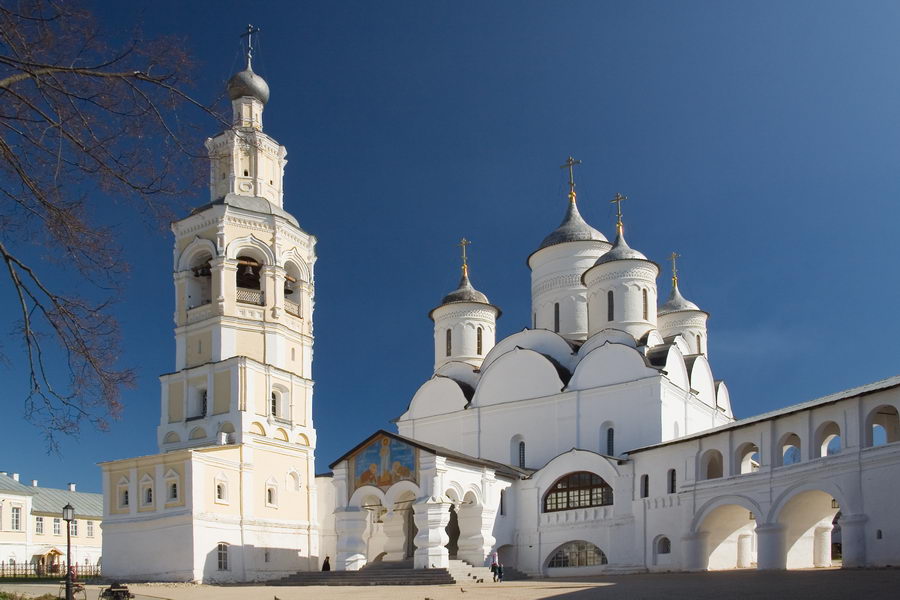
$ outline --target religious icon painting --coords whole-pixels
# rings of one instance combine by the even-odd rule
[[[385,489],[398,482],[404,480],[416,481],[416,448],[397,439],[382,435],[378,437],[357,452],[350,460],[350,465],[353,478],[352,490],[366,485],[370,485]]]

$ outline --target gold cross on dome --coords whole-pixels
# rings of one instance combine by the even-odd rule
[[[457,245],[457,246],[461,247],[462,263],[462,267],[464,274],[467,274],[467,246],[471,244],[472,242],[463,237]]]
[[[677,284],[677,278],[678,280],[677,271],[677,267],[676,260],[682,256],[673,251],[669,258],[672,263],[672,274],[673,284]]]
[[[622,201],[627,200],[627,196],[623,196],[621,193],[616,193],[615,197],[609,202],[617,205],[617,232],[621,234],[623,225],[622,222],[622,216],[621,205]]]
[[[570,190],[568,196],[571,202],[574,202],[576,197],[574,175],[574,166],[582,164],[582,160],[577,160],[570,156],[569,156],[565,164],[560,166],[561,169],[568,168],[569,172],[569,178],[568,182]]]
[[[252,43],[252,37],[254,34],[258,34],[261,30],[257,27],[252,26],[252,24],[247,24],[247,31],[241,34],[240,37],[247,37],[247,62],[248,68],[250,68],[252,59],[252,52],[253,48]]]

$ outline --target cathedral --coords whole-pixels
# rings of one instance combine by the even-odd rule
[[[427,314],[434,324],[434,367],[396,422],[396,431],[377,430],[331,464],[329,475],[315,476],[312,377],[315,239],[284,207],[285,148],[263,132],[262,113],[270,94],[266,82],[253,71],[248,53],[247,67],[228,81],[234,127],[207,141],[210,161],[210,201],[174,224],[175,371],[161,376],[161,415],[157,433],[159,454],[102,463],[104,488],[103,550],[105,575],[116,579],[215,582],[267,580],[319,569],[328,555],[335,570],[356,570],[380,562],[403,562],[418,569],[447,568],[460,561],[481,567],[495,558],[508,567],[535,577],[663,570],[772,569],[900,564],[900,522],[892,506],[900,478],[900,376],[756,416],[735,421],[726,384],[713,375],[706,311],[681,295],[675,253],[667,300],[658,303],[659,264],[627,244],[622,195],[614,197],[617,213],[613,242],[583,219],[578,210],[573,158],[568,159],[569,189],[565,216],[526,259],[531,272],[531,324],[500,341],[495,327],[502,310],[472,284],[464,239],[460,282]]]

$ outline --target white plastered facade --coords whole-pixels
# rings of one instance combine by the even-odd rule
[[[441,464],[437,477],[424,466],[414,490],[409,482],[353,489],[348,474],[356,448],[334,463],[333,490],[319,512],[336,518],[323,527],[324,553],[336,557],[336,569],[358,569],[373,561],[408,559],[416,566],[446,566],[454,557],[481,566],[497,556],[505,565],[533,575],[562,576],[661,570],[776,569],[832,566],[839,558],[845,566],[897,564],[900,559],[900,522],[891,509],[900,476],[900,376],[754,418],[735,421],[727,386],[712,375],[705,313],[675,291],[657,311],[657,265],[617,240],[613,248],[566,221],[552,235],[557,242],[531,254],[533,327],[501,339],[483,355],[453,361],[444,356],[442,314],[455,314],[454,328],[471,318],[467,305],[451,300],[435,310],[435,370],[396,421],[398,435]],[[474,461],[503,494],[460,496]],[[591,481],[593,496],[574,496],[559,486],[581,485],[577,481]],[[401,513],[412,506],[419,530],[399,525]],[[478,525],[461,525],[464,510],[480,512]],[[622,258],[598,260],[607,250]],[[446,517],[455,511],[459,527]]]
[[[210,158],[210,203],[171,225],[175,238],[173,264],[175,291],[175,371],[161,376],[161,415],[157,430],[159,454],[102,463],[104,483],[104,574],[112,578],[170,581],[234,582],[272,579],[318,566],[318,506],[314,464],[316,434],[312,418],[312,382],[315,238],[301,229],[296,219],[282,208],[286,149],[262,131],[262,111],[268,92],[263,95],[233,97],[234,127],[207,141]],[[148,487],[154,500],[145,502]]]

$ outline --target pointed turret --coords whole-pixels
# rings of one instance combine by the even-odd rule
[[[486,295],[474,288],[469,279],[466,249],[470,242],[464,238],[459,242],[462,249],[462,272],[458,288],[443,297],[439,306],[430,311],[429,316],[434,322],[435,356],[435,371],[448,362],[457,361],[469,363],[477,368],[495,343],[496,320],[501,314],[501,310],[490,303]]]
[[[582,162],[569,157],[566,163],[560,167],[569,170],[569,181],[568,206],[562,223],[543,239],[537,250],[528,257],[528,264],[532,272],[532,327],[552,330],[573,341],[583,341],[587,338],[588,324],[586,298],[586,290],[581,280],[584,271],[593,265],[597,258],[611,247],[605,236],[586,222],[578,210],[573,168]]]
[[[679,255],[673,252],[670,258],[672,262],[672,289],[666,302],[658,310],[658,323],[660,334],[665,338],[681,335],[690,347],[692,353],[708,355],[707,332],[707,320],[709,315],[694,303],[684,298],[679,289],[678,282],[678,274],[676,261]]]
[[[594,265],[584,273],[583,280],[588,290],[589,333],[593,335],[604,329],[612,328],[627,332],[637,340],[656,327],[656,311],[652,309],[656,304],[657,293],[656,280],[660,268],[642,253],[630,247],[625,240],[621,208],[621,202],[627,199],[619,193],[611,202],[617,204],[617,235],[611,251],[598,258]]]

